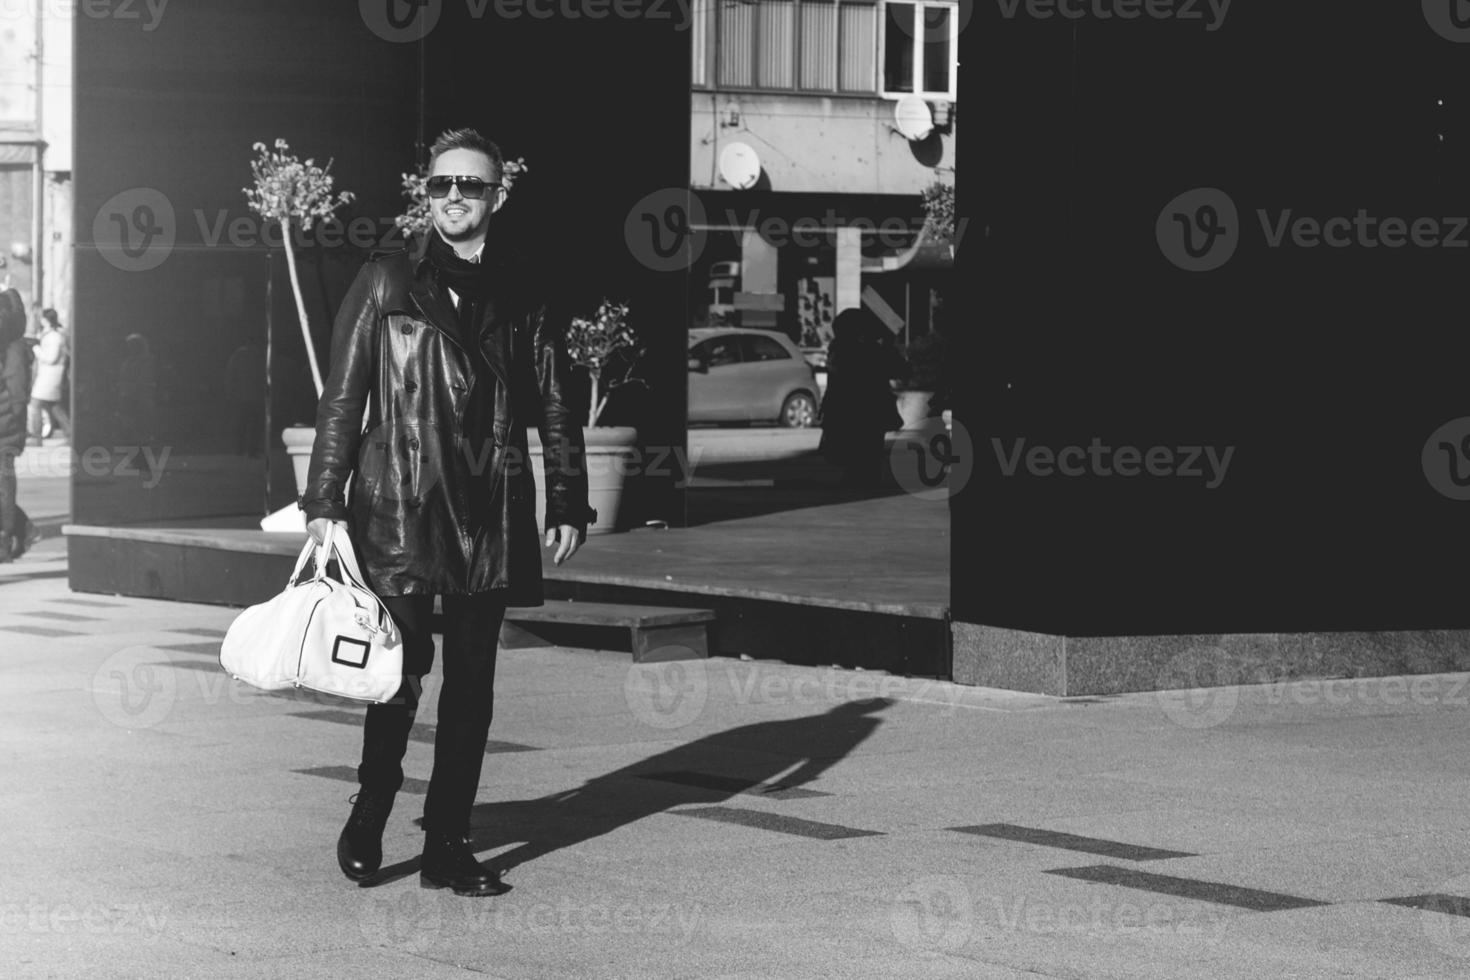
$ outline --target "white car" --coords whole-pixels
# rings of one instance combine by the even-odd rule
[[[817,422],[820,391],[815,371],[794,343],[783,334],[766,330],[730,327],[703,327],[689,330],[689,381],[688,420],[692,423],[753,422],[773,422],[790,427],[811,427]]]

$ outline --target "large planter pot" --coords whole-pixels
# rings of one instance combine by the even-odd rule
[[[588,535],[612,532],[617,529],[625,479],[635,466],[637,430],[632,426],[584,427],[584,436],[587,447],[587,466],[589,482],[589,505],[598,513],[597,522],[588,528]],[[536,519],[538,529],[545,529],[545,474],[542,447],[538,432],[528,428],[528,451],[536,486]]]
[[[897,409],[903,420],[903,430],[910,431],[922,428],[929,415],[929,405],[934,393],[933,391],[918,391],[902,390],[897,392]]]
[[[303,493],[306,485],[316,428],[309,426],[299,426],[283,429],[282,439],[292,463],[298,501]]]

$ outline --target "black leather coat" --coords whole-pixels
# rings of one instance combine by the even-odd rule
[[[479,345],[492,373],[477,372],[496,387],[493,398],[471,397],[477,374],[469,358],[478,355],[462,346],[452,299],[435,281],[431,264],[403,250],[367,261],[344,300],[334,326],[329,377],[318,406],[315,444],[301,505],[307,517],[347,520],[370,587],[380,595],[463,594],[502,590],[508,605],[531,606],[542,604],[541,538],[535,525],[534,482],[527,456],[526,425],[538,426],[546,461],[546,526],[571,525],[583,532],[596,515],[588,508],[584,433],[566,405],[570,366],[562,324],[522,274],[501,260],[479,330]],[[493,446],[477,453],[466,433],[493,434]],[[494,418],[466,419],[466,411],[477,404]],[[490,499],[471,500],[476,490]]]

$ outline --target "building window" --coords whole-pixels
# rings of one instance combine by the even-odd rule
[[[877,87],[878,0],[696,0],[693,6],[694,86],[825,93],[876,93]]]
[[[904,0],[888,0],[884,3],[883,38],[883,95],[917,94],[925,97],[953,99],[955,95],[957,68],[956,58],[958,26],[956,4],[948,2],[908,2]]]

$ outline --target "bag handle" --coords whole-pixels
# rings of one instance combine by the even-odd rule
[[[347,582],[372,598],[380,613],[379,626],[392,622],[392,618],[386,606],[376,594],[367,586],[351,541],[350,537],[344,534],[338,539],[334,537],[335,524],[328,531],[327,541],[324,546],[331,549],[328,554],[337,558],[342,573]]]
[[[288,589],[295,586],[307,564],[318,551],[318,546],[309,536],[304,545],[301,553],[289,578],[287,584]],[[318,567],[322,564],[318,560]]]

